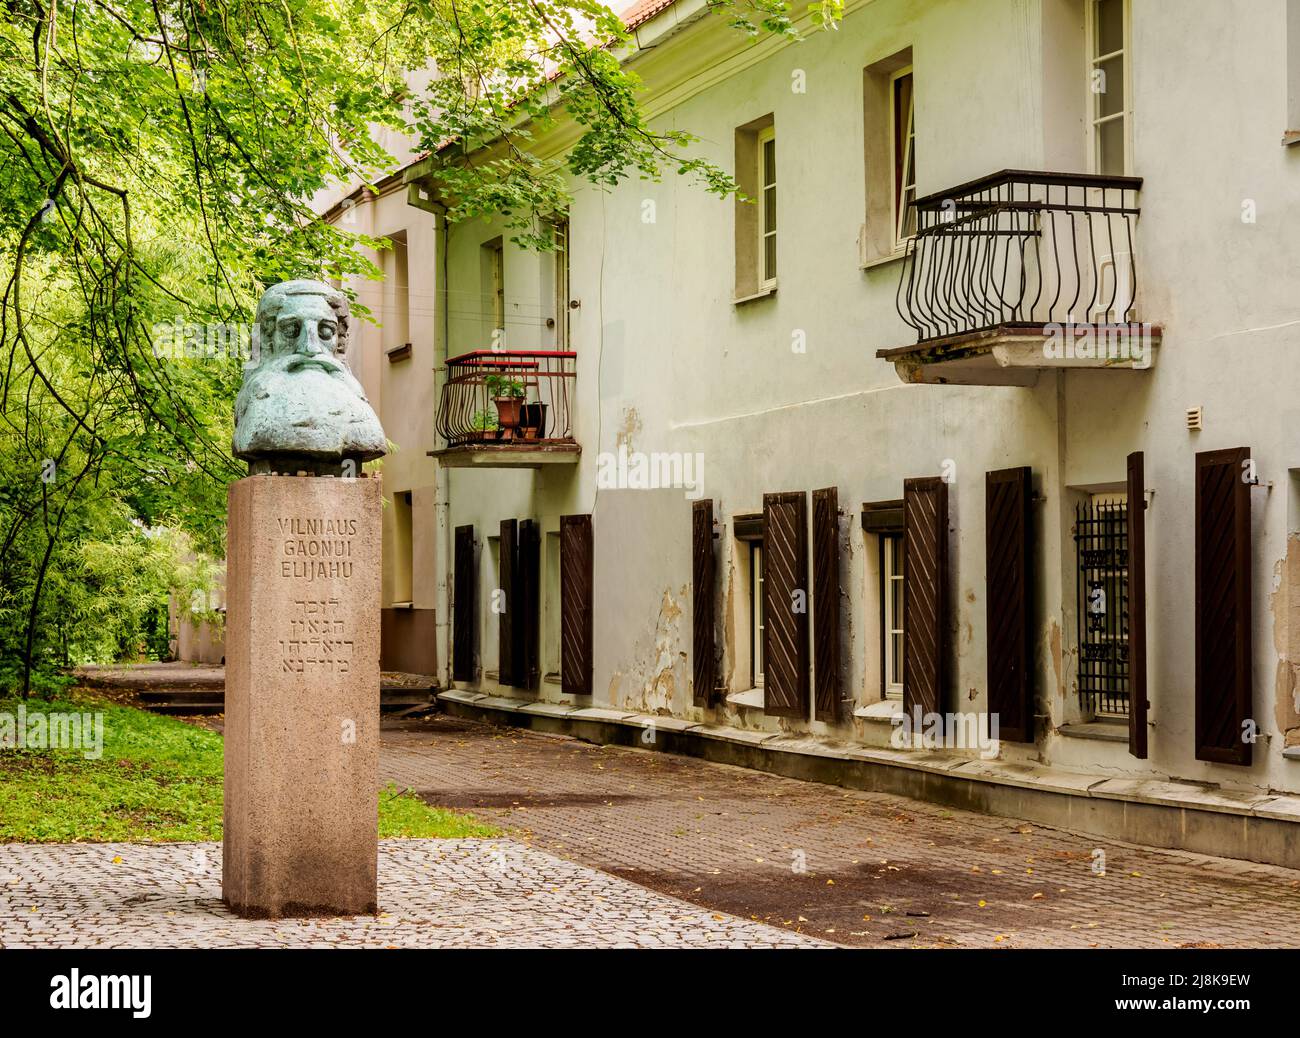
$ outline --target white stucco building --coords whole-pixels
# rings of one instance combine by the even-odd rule
[[[726,744],[725,758],[811,775],[831,760],[866,769],[855,781],[1180,846],[1295,863],[1288,824],[1300,786],[1300,467],[1294,356],[1300,349],[1300,156],[1300,18],[1289,0],[847,0],[839,29],[751,42],[696,0],[642,2],[626,14],[651,122],[698,135],[698,152],[731,171],[753,202],[721,201],[679,177],[600,190],[577,181],[556,254],[523,251],[492,221],[448,226],[424,177],[445,155],[415,159],[374,196],[353,194],[327,213],[396,244],[377,258],[389,280],[353,286],[383,322],[363,330],[354,362],[399,450],[385,461],[385,667],[437,670],[451,706],[600,733],[652,723],[691,753]],[[891,750],[892,716],[904,709],[999,716],[997,759],[976,746]],[[523,421],[505,434],[484,378],[494,372],[525,384]],[[536,146],[557,155],[573,140],[563,121]]]

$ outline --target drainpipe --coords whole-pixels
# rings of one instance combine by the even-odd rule
[[[437,464],[435,512],[440,549],[435,579],[441,584],[439,598],[444,604],[436,621],[437,654],[443,669],[443,687],[450,690],[453,679],[451,629],[454,584],[450,578],[453,555],[453,537],[450,508],[450,473],[442,464]],[[436,279],[440,284],[440,290],[435,289],[435,297],[441,307],[441,332],[435,345],[434,400],[440,399],[441,388],[438,383],[438,370],[444,370],[448,352],[449,326],[448,253],[449,227],[444,210],[435,216]]]
[[[441,666],[441,686],[446,690],[452,688],[451,625],[453,602],[453,583],[449,576],[452,570],[453,550],[450,508],[449,471],[438,463],[436,471],[434,513],[436,536],[435,580],[437,585],[436,601],[442,602],[435,619],[435,651]],[[438,372],[445,369],[449,339],[448,278],[447,244],[449,235],[446,206],[439,202],[418,181],[408,184],[407,203],[412,206],[433,215],[435,236],[435,298],[441,310],[441,322],[435,321],[434,401],[440,399],[441,387],[438,383]]]

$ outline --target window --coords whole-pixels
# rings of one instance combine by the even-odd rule
[[[776,289],[777,256],[776,169],[776,148],[773,115],[768,114],[737,128],[735,135],[735,177],[739,189],[734,203],[735,284],[733,302],[740,303],[772,296]]]
[[[1128,142],[1130,123],[1128,60],[1128,19],[1127,0],[1088,0],[1088,36],[1090,111],[1090,150],[1093,173],[1124,176],[1128,169]]]
[[[915,137],[912,69],[910,65],[891,75],[890,89],[893,168],[892,192],[895,236],[899,248],[916,233],[916,221],[914,203],[916,196],[916,183],[914,145]]]
[[[862,128],[865,218],[860,235],[860,262],[865,267],[891,262],[903,256],[909,237],[915,233],[914,203],[916,192],[913,50],[908,47],[883,57],[864,67],[862,83]]]
[[[498,350],[504,349],[506,344],[506,322],[503,239],[499,237],[482,244],[483,299],[488,325],[488,335],[491,347]]]
[[[567,218],[554,222],[553,230],[555,241],[554,260],[555,306],[555,349],[567,351],[570,347],[569,324],[570,302],[569,237],[569,224]]]
[[[501,546],[499,534],[490,534],[487,539],[488,550],[483,560],[487,570],[481,583],[486,592],[481,598],[482,620],[480,628],[482,635],[480,650],[486,678],[497,680],[500,675],[500,658]]]
[[[903,536],[901,532],[882,534],[880,538],[881,564],[881,609],[883,652],[883,690],[885,698],[901,700],[903,693],[903,670],[904,652],[903,629],[903,596],[904,592],[903,567]]]
[[[385,351],[410,343],[408,251],[406,231],[390,234],[391,248],[382,253],[380,259],[384,275],[382,324]]]
[[[751,628],[751,670],[754,688],[762,687],[764,683],[764,618],[763,603],[763,546],[761,541],[750,542],[750,585],[751,597],[750,606]]]
[[[774,127],[769,126],[758,134],[758,181],[760,190],[759,205],[759,244],[760,286],[769,287],[775,283],[777,271],[776,242],[777,229],[776,206],[776,149]]]
[[[395,493],[392,500],[393,506],[392,551],[393,567],[391,575],[392,583],[392,604],[397,605],[411,605],[413,594],[413,497],[410,491]]]
[[[1300,142],[1300,0],[1287,0],[1286,25],[1287,101],[1287,121],[1282,141],[1284,145],[1294,145]]]
[[[1129,605],[1127,503],[1125,494],[1096,495],[1076,506],[1075,532],[1078,580],[1077,618],[1079,647],[1078,686],[1081,707],[1088,714],[1127,716],[1129,699],[1129,656],[1128,651]]]
[[[557,683],[561,681],[560,668],[561,651],[560,560],[560,534],[553,530],[545,535],[543,591],[544,619],[543,667],[546,682]]]

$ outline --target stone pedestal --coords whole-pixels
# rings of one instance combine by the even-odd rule
[[[377,910],[379,675],[381,580],[381,484],[378,480],[257,474],[231,484],[228,499],[228,548],[223,899],[238,915],[259,918],[373,913]]]

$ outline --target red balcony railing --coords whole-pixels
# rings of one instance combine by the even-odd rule
[[[448,360],[435,426],[449,448],[472,445],[511,444],[522,446],[535,443],[573,442],[571,420],[577,354],[571,351],[497,350],[475,350]],[[492,375],[522,384],[524,392],[517,408],[508,402],[500,405],[488,387]]]

